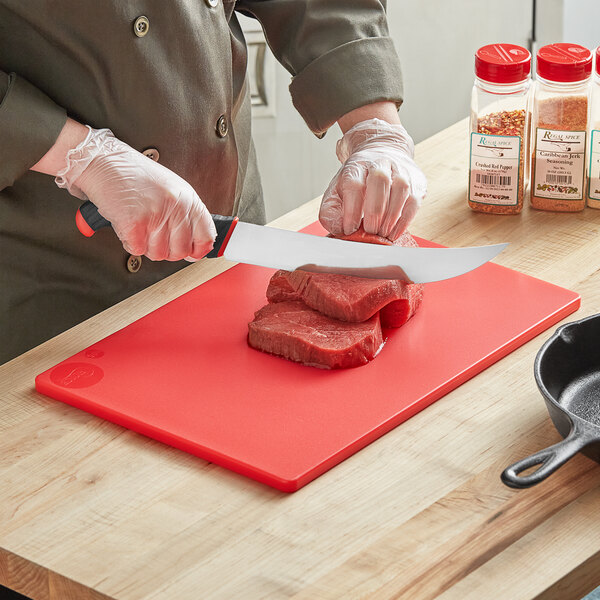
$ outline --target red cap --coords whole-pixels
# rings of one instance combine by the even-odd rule
[[[600,75],[600,45],[596,50],[596,73]]]
[[[538,50],[537,57],[537,74],[541,77],[550,81],[563,82],[573,82],[585,80],[590,76],[592,68],[592,52],[588,49],[578,44],[562,43],[556,43],[544,46]]]
[[[488,82],[501,84],[516,83],[524,80],[528,77],[530,72],[531,56],[528,50],[520,46],[511,44],[492,44],[480,48],[475,54],[475,73],[477,77]]]

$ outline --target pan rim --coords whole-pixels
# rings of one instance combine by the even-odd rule
[[[594,428],[600,432],[600,426],[575,414],[563,405],[550,393],[543,380],[541,373],[541,366],[548,350],[552,346],[561,338],[564,332],[570,329],[574,329],[589,321],[596,320],[600,320],[600,313],[596,313],[575,321],[572,321],[559,326],[538,351],[534,363],[534,374],[537,386],[544,398],[548,400],[571,420],[572,429],[576,424]]]

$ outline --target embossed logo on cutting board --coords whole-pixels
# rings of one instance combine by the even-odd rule
[[[50,374],[50,378],[54,383],[63,387],[72,388],[80,388],[89,387],[99,382],[104,376],[104,372],[100,367],[87,363],[81,363],[68,363],[57,366]]]

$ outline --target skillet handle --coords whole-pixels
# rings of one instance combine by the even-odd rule
[[[560,442],[533,454],[507,467],[501,475],[502,482],[510,487],[520,489],[530,487],[539,483],[545,479],[571,458],[590,442],[587,437],[574,426],[568,436]],[[518,475],[523,471],[536,465],[542,465],[532,473],[523,476]]]

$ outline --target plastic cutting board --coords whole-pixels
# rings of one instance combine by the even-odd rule
[[[395,427],[578,308],[581,300],[576,293],[489,262],[472,272],[450,280],[427,284],[421,309],[403,328],[387,331],[388,340],[378,357],[368,365],[346,370],[327,371],[301,365],[254,350],[247,345],[247,325],[256,310],[266,303],[265,292],[272,270],[246,265],[236,266],[39,375],[35,386],[39,392],[289,493],[296,490]],[[303,231],[324,234],[317,222]],[[421,239],[419,245],[436,246]]]

